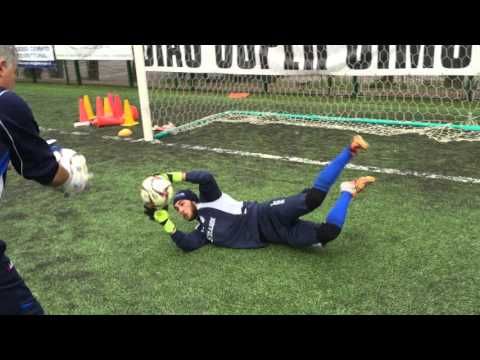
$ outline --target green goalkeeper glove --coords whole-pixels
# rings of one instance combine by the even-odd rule
[[[184,179],[184,173],[182,172],[167,172],[169,173],[164,173],[160,175],[168,178],[171,183],[179,183],[183,181]]]
[[[160,210],[155,211],[154,216],[155,221],[159,223],[163,226],[164,231],[168,234],[171,235],[176,232],[176,228],[175,225],[170,218],[169,215],[168,211],[164,209]]]

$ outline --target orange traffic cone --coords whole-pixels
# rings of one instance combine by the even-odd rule
[[[108,93],[107,96],[108,100],[110,104],[111,109],[113,110],[114,108],[114,97],[112,93]]]
[[[133,105],[131,105],[132,113],[134,120],[137,121],[139,120],[139,113],[137,107]]]
[[[122,118],[118,118],[110,116],[111,117],[104,116],[100,116],[102,117],[98,117],[91,123],[95,126],[98,127],[113,126],[117,126],[122,125]]]
[[[130,105],[128,99],[125,99],[124,102],[124,114],[123,118],[124,122],[122,125],[123,126],[133,126],[138,124],[139,123],[135,121],[133,117],[132,110]]]
[[[81,96],[79,99],[79,122],[88,122],[89,120],[87,114],[85,110],[83,98]]]
[[[230,93],[229,96],[230,99],[242,99],[246,98],[251,94],[243,92],[238,92],[240,93]]]
[[[113,116],[116,117],[121,118],[123,114],[122,105],[121,100],[119,95],[115,95],[113,105]]]
[[[104,99],[104,116],[107,117],[111,117],[113,116],[112,107],[111,107],[109,99],[106,96]]]
[[[102,97],[98,96],[96,98],[96,116],[99,117],[104,116],[104,112],[103,101]]]
[[[89,96],[88,95],[84,95],[83,98],[84,107],[88,118],[90,121],[94,119],[95,118]]]

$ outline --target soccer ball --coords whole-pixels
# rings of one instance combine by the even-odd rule
[[[148,177],[143,181],[141,191],[140,189],[140,194],[144,204],[149,205],[153,205],[157,208],[163,208],[167,206],[169,201],[173,198],[174,190],[172,185],[168,178],[158,175],[154,175]]]

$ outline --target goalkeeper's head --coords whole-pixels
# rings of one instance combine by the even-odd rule
[[[0,86],[7,89],[12,89],[15,87],[16,79],[16,73],[18,57],[15,46],[13,45],[0,45]]]
[[[173,205],[176,211],[186,220],[191,221],[197,218],[197,209],[196,205],[199,201],[198,196],[192,191],[188,189],[184,190],[181,190],[176,193],[173,200]]]

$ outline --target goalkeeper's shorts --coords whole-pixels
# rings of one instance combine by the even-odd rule
[[[4,252],[6,247],[4,242],[0,240],[0,315],[43,315],[44,311],[39,303],[35,298],[21,277],[16,270],[13,264],[8,257],[4,255]]]

